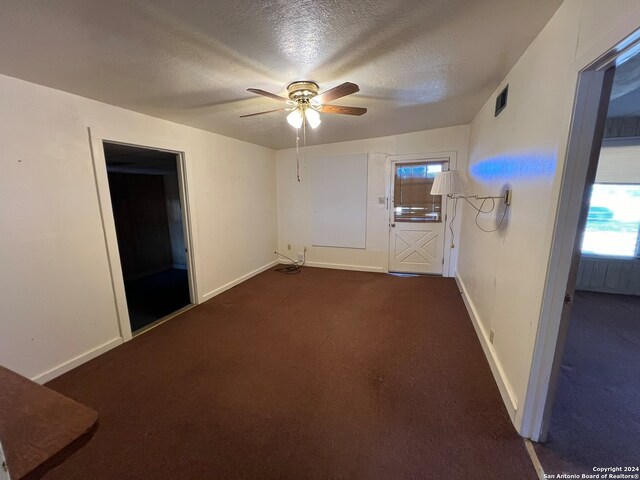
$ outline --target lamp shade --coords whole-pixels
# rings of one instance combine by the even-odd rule
[[[466,173],[462,170],[449,170],[447,171],[442,171],[435,176],[431,191],[431,195],[446,195],[461,194],[465,191],[467,183]]]
[[[287,117],[287,122],[292,126],[297,129],[301,127],[304,119],[303,115],[300,110],[299,108],[295,108]]]
[[[305,111],[305,116],[308,122],[312,129],[316,128],[320,125],[321,121],[319,113],[315,110],[311,108],[307,108]]]

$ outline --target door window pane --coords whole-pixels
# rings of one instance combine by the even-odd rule
[[[582,243],[582,252],[586,254],[629,257],[640,256],[640,185],[602,184],[595,184],[592,190],[589,213]]]
[[[432,196],[430,192],[436,174],[442,171],[443,163],[436,162],[396,164],[394,184],[394,222],[441,222],[442,195]]]

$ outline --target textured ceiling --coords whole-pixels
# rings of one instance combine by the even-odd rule
[[[239,115],[277,108],[282,104],[245,92],[249,86],[283,94],[288,83],[295,80],[315,80],[323,91],[345,81],[357,83],[362,91],[334,103],[367,107],[370,111],[361,117],[324,114],[322,126],[307,135],[307,143],[325,143],[379,136],[468,123],[559,6],[562,0],[297,0],[217,1],[205,0],[55,0],[5,0],[0,5],[0,73],[38,83],[122,107],[274,148],[293,147],[296,138],[283,113],[240,119]]]

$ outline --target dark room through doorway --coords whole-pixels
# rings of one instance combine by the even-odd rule
[[[590,161],[590,170],[584,190],[582,219],[578,227],[578,241],[574,248],[574,262],[565,297],[566,320],[562,323],[558,341],[560,346],[556,355],[555,394],[549,404],[547,442],[536,446],[536,451],[546,474],[593,474],[595,466],[636,466],[640,453],[640,445],[637,440],[640,435],[640,322],[640,55],[634,54],[607,70],[608,81],[603,89],[601,125],[597,130],[597,148],[592,158],[582,158],[584,162]],[[629,470],[630,474],[637,474],[637,470]]]
[[[110,193],[131,329],[134,334],[139,333],[192,304],[189,280],[189,266],[181,187],[178,164],[180,156],[176,153],[120,144],[104,142],[104,148]]]

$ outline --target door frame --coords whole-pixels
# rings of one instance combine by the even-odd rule
[[[386,194],[387,204],[387,223],[388,223],[386,244],[387,248],[386,256],[387,260],[386,267],[386,273],[390,272],[390,257],[391,253],[390,234],[390,229],[392,209],[391,207],[392,203],[391,194],[393,190],[394,174],[393,166],[397,163],[414,163],[444,160],[448,163],[448,169],[457,169],[457,151],[441,151],[418,154],[392,155],[387,156],[387,176]],[[442,277],[451,277],[456,273],[452,271],[452,250],[445,247],[450,244],[449,231],[447,227],[447,221],[452,215],[453,202],[448,202],[446,197],[445,200],[444,216],[443,255],[444,263]],[[459,230],[453,225],[454,230],[457,236]],[[457,216],[460,218],[460,211]]]
[[[183,228],[185,236],[186,255],[191,305],[197,305],[200,300],[198,293],[196,270],[196,240],[194,218],[191,211],[191,206],[193,202],[193,195],[189,188],[191,176],[187,150],[181,145],[165,140],[138,135],[106,134],[88,127],[89,140],[95,181],[109,267],[119,330],[123,341],[127,341],[133,338],[129,316],[122,269],[109,187],[105,156],[103,147],[104,142],[157,150],[176,154],[177,173],[181,206],[183,218]]]
[[[589,207],[588,186],[595,178],[613,75],[609,69],[627,59],[640,50],[640,30],[636,32],[602,55],[595,56],[596,60],[577,71],[578,79],[574,102],[564,169],[561,179],[559,203],[553,233],[549,264],[543,294],[543,302],[525,403],[523,410],[521,434],[535,441],[545,442],[548,433],[556,385],[570,319],[571,303],[576,283],[579,260],[580,233],[584,228]],[[570,295],[566,302],[565,295]]]

